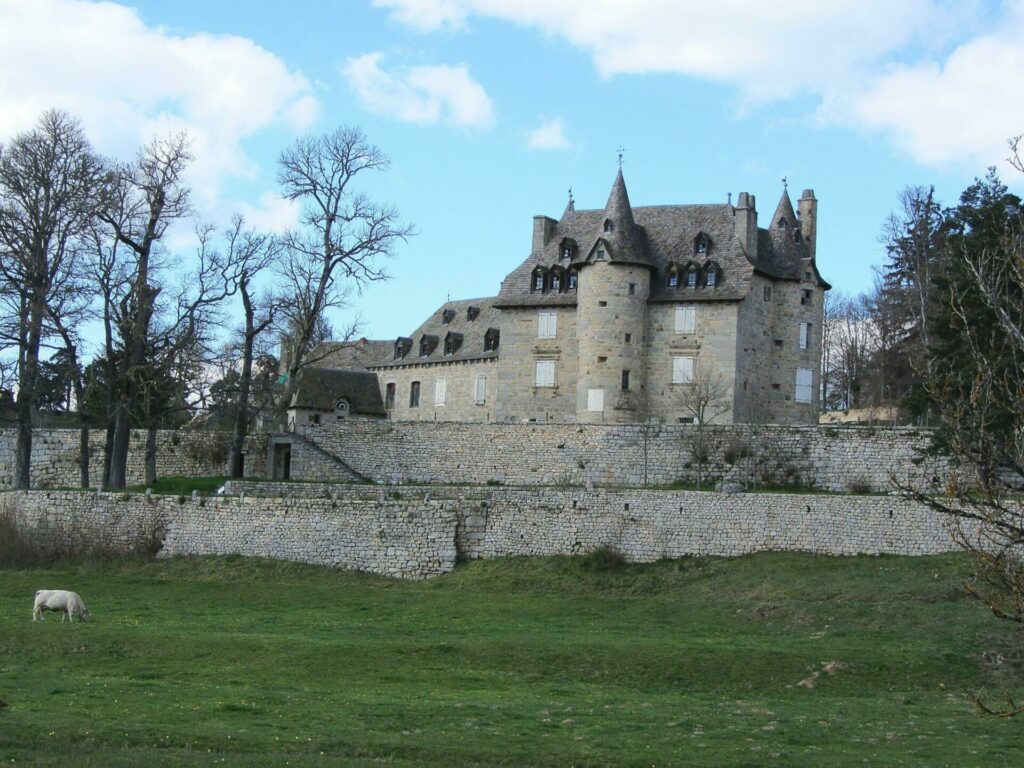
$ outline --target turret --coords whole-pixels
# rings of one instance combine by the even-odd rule
[[[796,228],[798,223],[796,215],[786,188],[784,188],[775,212],[769,224],[769,230],[787,230],[791,231]]]
[[[798,204],[801,232],[810,258],[814,259],[816,254],[817,201],[814,195],[813,189],[804,189]]]

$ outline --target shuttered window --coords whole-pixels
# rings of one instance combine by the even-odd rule
[[[675,333],[694,333],[695,329],[695,307],[691,306],[677,306],[675,313]]]
[[[809,369],[798,368],[796,372],[795,401],[799,403],[808,403],[812,402],[813,372]]]
[[[446,399],[446,379],[440,378],[435,381],[435,387],[434,406],[444,406]]]
[[[556,337],[557,316],[557,312],[540,312],[538,315],[538,338],[547,339],[552,339]]]
[[[536,369],[535,386],[540,387],[553,387],[555,384],[555,360],[538,360],[536,363]]]
[[[588,389],[587,410],[593,412],[600,412],[604,410],[603,404],[604,398],[604,390],[600,388]]]
[[[486,387],[487,377],[483,375],[478,375],[475,380],[474,395],[474,403],[479,405],[484,403],[486,399]]]
[[[799,349],[808,349],[809,344],[811,325],[810,323],[800,322],[799,343]]]
[[[678,356],[673,357],[672,384],[683,384],[692,383],[693,379],[694,363],[694,358],[691,356]]]

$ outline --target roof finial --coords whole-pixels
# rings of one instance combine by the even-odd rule
[[[623,155],[625,151],[624,147],[620,145],[617,149],[618,166],[621,171],[623,160]]]
[[[784,191],[788,191],[788,181],[787,176],[783,176],[781,180],[784,186]]]
[[[568,189],[568,200],[570,207],[574,205],[574,200],[572,187],[570,186]]]

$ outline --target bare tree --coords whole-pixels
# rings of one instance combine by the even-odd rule
[[[833,386],[835,359],[835,328],[840,318],[840,312],[846,297],[839,290],[830,290],[825,293],[823,304],[822,344],[822,358],[820,382],[820,400],[823,410],[827,410],[834,405]]]
[[[41,345],[48,332],[48,321],[61,305],[61,296],[74,281],[79,240],[94,212],[101,167],[78,122],[63,112],[47,111],[33,130],[15,137],[0,153],[0,275],[6,285],[3,293],[18,310],[15,322],[18,357],[18,387],[16,406],[18,422],[15,488],[29,488],[32,447],[32,422],[36,405]]]
[[[384,154],[367,140],[359,128],[343,127],[330,134],[302,138],[280,155],[278,179],[285,198],[303,203],[302,227],[285,235],[279,273],[285,293],[281,311],[289,338],[290,349],[282,351],[282,363],[287,377],[281,406],[286,409],[297,384],[297,374],[307,363],[317,329],[327,309],[343,306],[353,286],[387,279],[381,260],[390,256],[398,242],[407,240],[413,233],[413,227],[402,222],[396,209],[375,202],[352,187],[363,172],[387,170],[389,164]]]
[[[694,374],[691,382],[678,387],[677,401],[682,410],[694,421],[695,433],[689,449],[697,466],[697,489],[700,490],[708,457],[706,427],[711,424],[719,417],[729,412],[732,407],[732,391],[730,385],[720,376],[702,365]]]
[[[190,158],[186,136],[178,136],[155,140],[142,151],[134,163],[117,166],[111,173],[106,187],[101,217],[111,229],[114,237],[124,248],[123,252],[132,259],[127,290],[120,300],[117,330],[124,348],[119,361],[113,366],[116,400],[108,482],[113,487],[124,487],[130,438],[129,409],[131,403],[152,386],[146,366],[151,325],[160,289],[153,282],[155,249],[172,223],[191,214],[188,188],[184,185],[183,175]]]

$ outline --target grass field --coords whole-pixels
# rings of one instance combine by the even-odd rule
[[[756,766],[1024,766],[1024,719],[979,718],[964,694],[984,688],[996,696],[1005,686],[1024,686],[1020,652],[1004,625],[961,596],[957,584],[966,563],[957,557],[840,559],[791,554],[764,554],[736,559],[693,559],[606,569],[594,558],[518,559],[471,563],[428,583],[406,583],[294,564],[229,557],[68,565],[50,571],[0,571],[0,700],[0,763],[49,766],[334,765]],[[96,619],[86,624],[31,623],[32,595],[39,587],[79,590]]]

